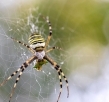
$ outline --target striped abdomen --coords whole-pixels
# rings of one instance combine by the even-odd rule
[[[40,48],[44,48],[45,46],[45,41],[43,37],[39,34],[31,34],[29,38],[29,41],[28,41],[30,45],[31,48],[35,49]]]

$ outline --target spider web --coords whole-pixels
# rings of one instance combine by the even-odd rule
[[[1,41],[0,48],[0,59],[1,63],[0,66],[1,70],[0,73],[0,77],[1,81],[2,81],[10,75],[20,67],[26,60],[32,56],[32,55],[28,49],[14,41],[10,38],[12,37],[23,42],[28,44],[28,38],[32,31],[33,32],[37,32],[41,34],[46,39],[49,33],[48,29],[48,25],[47,25],[45,20],[44,19],[40,17],[40,13],[38,11],[38,7],[36,8],[30,8],[24,12],[22,12],[21,9],[20,5],[18,11],[17,10],[13,11],[13,18],[11,14],[7,15],[1,11],[1,15],[0,20],[1,24],[0,25],[0,43]],[[58,75],[54,68],[49,64],[44,65],[42,71],[38,71],[33,68],[34,64],[33,62],[24,72],[19,81],[16,88],[12,98],[11,102],[22,102],[20,101],[27,102],[47,102],[51,101],[50,96],[53,95],[54,95],[55,100],[56,100],[59,93],[59,84]],[[6,102],[10,101],[9,100],[9,96],[12,89],[15,81],[18,75],[19,74],[17,74],[2,87],[0,95],[1,97],[1,101]],[[56,52],[57,54],[54,53],[54,50],[53,53],[48,55],[51,57],[58,62],[59,62],[60,65],[64,64],[64,60],[61,59],[65,57],[64,53],[60,53],[60,57],[56,50]],[[53,46],[60,40],[54,40],[56,39],[52,38],[52,45],[47,46],[49,47]],[[19,13],[21,10],[21,14],[17,14],[16,11]],[[9,12],[6,7],[7,13],[9,13]]]
[[[53,36],[48,47],[58,46],[65,50],[63,51],[55,50],[48,54],[51,58],[55,60],[61,67],[68,79],[70,88],[70,96],[71,97],[67,98],[67,94],[66,87],[64,80],[63,81],[63,89],[62,94],[59,101],[62,102],[108,102],[109,90],[109,67],[108,63],[109,61],[108,46],[109,36],[108,26],[109,22],[108,18],[108,0],[102,1],[104,0],[81,0],[83,1],[77,0],[78,1],[73,0],[69,1],[65,0],[61,1],[56,0],[50,1],[49,0],[45,1],[42,0],[40,4],[40,1],[30,0],[32,1],[26,0],[16,0],[16,2],[13,0],[6,1],[4,0],[0,2],[0,82],[1,82],[20,67],[26,60],[32,56],[32,53],[28,49],[14,41],[10,37],[14,38],[28,44],[28,38],[31,33],[35,31],[41,34],[46,40],[49,33],[47,24],[44,19],[39,16],[42,15],[50,18],[53,30]],[[56,102],[59,91],[59,82],[58,75],[54,68],[48,63],[42,67],[42,71],[37,71],[33,68],[34,64],[33,62],[24,72],[19,81],[16,88],[11,101],[12,102]],[[4,86],[0,87],[0,102],[9,102],[9,97],[15,81],[18,75],[18,74],[7,82]]]

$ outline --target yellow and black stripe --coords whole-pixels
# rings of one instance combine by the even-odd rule
[[[63,77],[66,83],[67,87],[67,93],[68,91],[67,97],[69,97],[69,90],[68,81],[65,75],[59,65],[58,66],[56,62],[55,62],[50,58],[46,55],[45,54],[44,59],[45,59],[54,66],[54,67],[57,71],[59,76],[60,84],[60,91],[57,101],[58,102],[62,91],[62,80],[61,75]]]
[[[12,39],[22,45],[29,49],[32,53],[35,53],[33,49],[28,45],[22,42],[11,37],[11,39]]]
[[[36,56],[32,56],[32,57],[27,60],[27,61],[23,63],[21,67],[12,74],[5,80],[0,84],[0,86],[2,86],[9,80],[19,72],[20,72],[14,84],[14,86],[10,95],[10,97],[9,102],[10,102],[10,101],[12,97],[17,84],[20,78],[24,71],[30,64],[31,63],[38,58]]]
[[[45,39],[39,34],[31,34],[28,41],[30,45],[34,45],[38,43],[44,43],[45,41]]]

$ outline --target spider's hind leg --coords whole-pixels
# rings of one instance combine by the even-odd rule
[[[24,46],[28,49],[33,53],[35,53],[35,51],[28,45],[18,40],[16,40],[16,39],[11,37],[11,39],[12,39],[20,44]]]
[[[46,49],[46,48],[48,45],[50,41],[52,34],[52,27],[48,17],[46,17],[42,16],[45,21],[46,19],[47,24],[48,22],[49,29],[49,33],[45,46],[45,51]]]

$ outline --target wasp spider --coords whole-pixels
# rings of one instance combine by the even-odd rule
[[[61,76],[63,77],[65,81],[67,86],[67,90],[68,92],[67,97],[69,96],[69,92],[68,81],[65,76],[62,70],[58,64],[49,57],[48,57],[47,53],[55,49],[61,49],[57,47],[53,47],[47,50],[46,50],[52,35],[52,29],[51,24],[48,18],[43,17],[46,21],[48,23],[49,29],[49,35],[45,43],[45,39],[39,34],[35,33],[31,34],[28,41],[30,45],[28,45],[24,43],[13,38],[12,39],[17,42],[26,47],[33,53],[33,56],[23,63],[20,68],[19,68],[14,72],[5,80],[0,84],[0,86],[2,86],[9,80],[19,72],[19,74],[15,82],[11,93],[10,96],[9,102],[10,102],[10,101],[12,97],[17,84],[20,78],[24,71],[30,64],[31,63],[35,60],[36,62],[34,68],[36,68],[38,71],[41,70],[42,65],[43,65],[48,62],[55,68],[59,76],[60,84],[60,91],[57,101],[58,102],[61,94],[62,88],[62,80]]]

